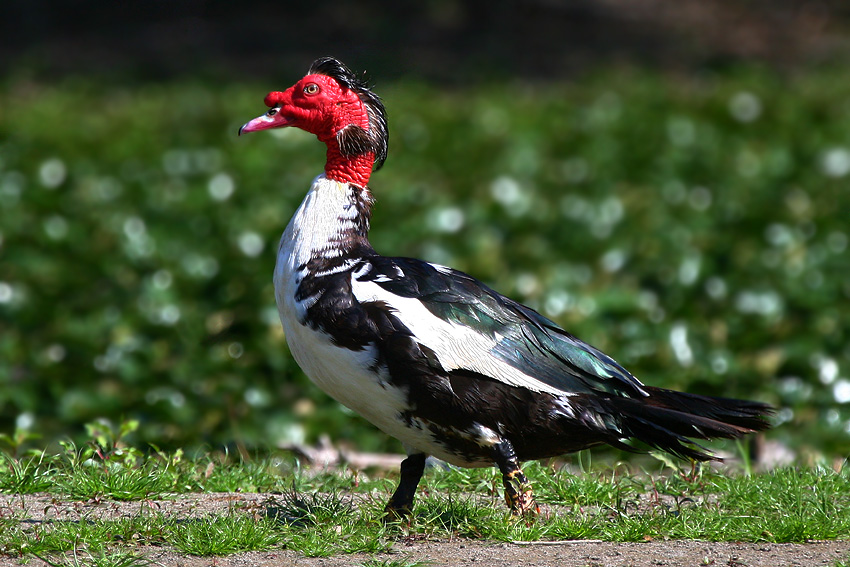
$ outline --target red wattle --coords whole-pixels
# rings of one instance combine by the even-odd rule
[[[264,100],[265,105],[271,108],[283,103],[285,98],[285,92],[275,91],[267,94]]]
[[[372,170],[374,162],[374,154],[368,153],[350,157],[343,156],[339,150],[338,144],[334,141],[327,143],[328,148],[325,169],[326,177],[343,183],[351,183],[360,187],[366,187],[368,183]]]

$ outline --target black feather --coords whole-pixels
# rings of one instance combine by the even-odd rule
[[[375,155],[375,171],[381,168],[387,158],[389,138],[386,110],[380,97],[372,91],[368,81],[358,77],[344,64],[335,58],[331,57],[322,57],[313,62],[307,74],[321,74],[331,77],[343,88],[355,92],[366,107],[369,117],[369,131],[356,127],[349,127],[342,130],[337,134],[340,149],[344,155],[348,156],[371,152]]]
[[[384,333],[378,343],[397,383],[408,391],[412,415],[432,423],[432,433],[467,456],[481,450],[452,435],[451,431],[463,431],[478,422],[512,441],[520,460],[540,459],[605,443],[631,451],[637,450],[623,441],[631,439],[685,458],[704,460],[715,458],[692,440],[738,437],[768,428],[772,407],[763,403],[690,394],[643,385],[608,355],[577,339],[540,314],[501,295],[466,274],[413,259],[374,256],[369,258],[370,269],[358,276],[359,281],[371,281],[398,296],[417,299],[436,316],[459,323],[498,340],[490,354],[546,384],[563,390],[573,414],[562,409],[552,393],[538,392],[501,382],[498,376],[489,376],[467,369],[443,369],[435,357],[425,357],[425,350],[407,330],[399,336],[402,323],[395,323],[391,342]]]

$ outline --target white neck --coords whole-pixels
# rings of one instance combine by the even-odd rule
[[[322,173],[314,181],[310,189],[289,223],[280,241],[274,280],[279,306],[292,301],[298,286],[305,277],[311,276],[318,277],[332,274],[348,269],[359,256],[372,250],[366,238],[368,232],[371,197],[367,189],[329,179]]]
[[[322,173],[314,181],[306,196],[288,224],[281,241],[280,253],[288,253],[296,267],[317,259],[331,259],[341,256],[354,245],[365,239],[369,226],[368,209],[364,217],[362,203],[370,204],[371,200],[366,189],[329,179]]]

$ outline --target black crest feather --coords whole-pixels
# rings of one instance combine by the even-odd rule
[[[389,135],[385,108],[380,98],[373,92],[365,79],[357,76],[344,64],[335,58],[331,57],[322,57],[313,62],[307,74],[321,74],[332,78],[342,87],[356,93],[367,109],[369,120],[369,132],[357,126],[347,127],[338,133],[340,148],[344,155],[355,155],[368,152],[375,153],[375,170],[380,169],[387,157]]]

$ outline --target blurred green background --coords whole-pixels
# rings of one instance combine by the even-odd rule
[[[438,1],[392,7],[376,2],[299,5],[259,2],[13,2],[5,4],[0,32],[0,433],[27,430],[43,436],[36,444],[84,436],[83,424],[96,418],[140,420],[136,441],[169,448],[240,446],[261,449],[289,442],[313,442],[323,433],[363,450],[399,450],[398,445],[312,387],[289,355],[274,305],[271,277],[279,235],[323,163],[324,149],[311,135],[293,129],[236,138],[237,126],[264,112],[263,95],[292,85],[318,55],[334,54],[357,70],[368,69],[389,111],[391,142],[387,164],[370,182],[377,199],[371,240],[378,251],[453,265],[554,319],[619,360],[649,384],[709,394],[760,399],[780,407],[770,438],[804,456],[845,457],[850,453],[850,77],[847,72],[850,12],[843,2],[630,2],[583,0],[572,4]]]

